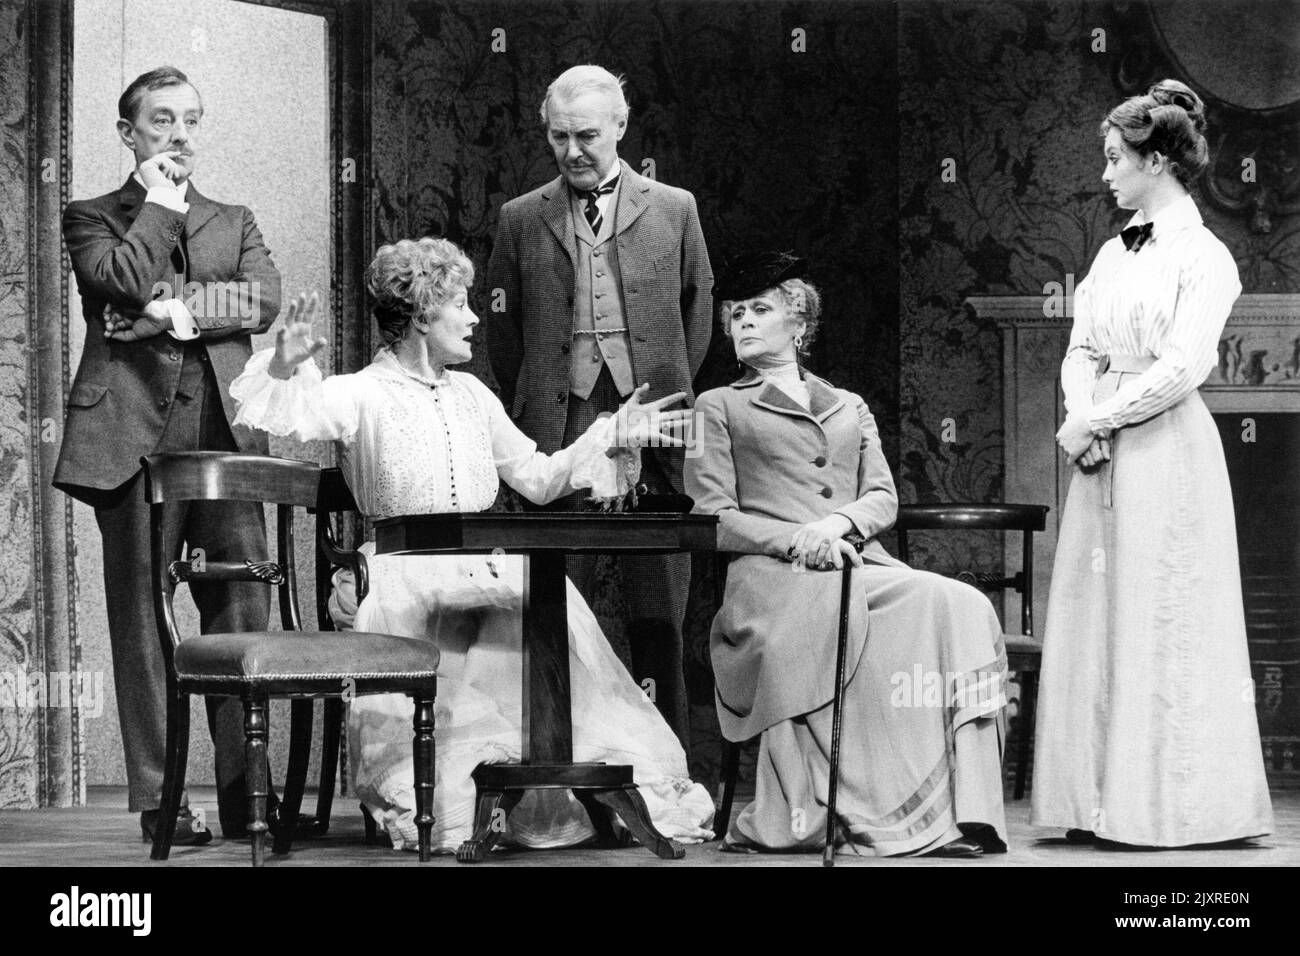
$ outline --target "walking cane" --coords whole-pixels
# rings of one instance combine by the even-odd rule
[[[833,867],[837,824],[836,809],[844,675],[846,663],[849,616],[851,603],[851,586],[853,563],[845,556],[841,583],[840,608],[834,696],[832,706],[832,730],[827,809],[827,821],[822,863],[824,867]]]

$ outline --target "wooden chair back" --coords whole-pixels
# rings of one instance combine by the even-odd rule
[[[897,534],[899,559],[910,564],[909,532],[927,530],[992,530],[1022,533],[1021,566],[1019,572],[1009,575],[970,570],[944,571],[985,591],[999,592],[1012,589],[1021,596],[1021,632],[1027,636],[1033,636],[1033,533],[1045,529],[1048,507],[1040,505],[988,503],[961,503],[957,504],[909,504],[900,506],[895,527]]]
[[[145,497],[150,509],[152,578],[155,612],[169,677],[174,676],[173,651],[181,639],[173,608],[174,591],[179,582],[242,581],[266,584],[278,591],[282,627],[286,630],[302,630],[296,591],[296,568],[294,544],[294,509],[315,504],[321,468],[315,463],[248,454],[219,452],[171,452],[142,457],[145,479]],[[228,559],[210,560],[200,551],[173,555],[165,554],[164,519],[167,507],[190,501],[234,501],[271,502],[277,505],[277,560]]]
[[[317,499],[309,511],[315,514],[317,551],[316,574],[316,595],[319,626],[321,630],[336,630],[328,609],[332,577],[336,569],[346,567],[352,570],[355,578],[358,605],[369,591],[368,569],[363,555],[355,549],[346,547],[344,541],[347,524],[352,523],[357,527],[364,521],[354,497],[343,476],[341,469],[333,467],[322,469]]]

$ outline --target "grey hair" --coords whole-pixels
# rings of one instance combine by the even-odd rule
[[[374,316],[385,341],[390,344],[400,340],[415,317],[427,315],[450,300],[458,287],[473,285],[474,266],[458,246],[446,239],[424,237],[417,240],[406,239],[380,247],[366,271],[366,286],[374,300]]]
[[[615,120],[624,124],[630,114],[624,91],[626,80],[621,76],[616,76],[602,67],[592,64],[571,67],[554,80],[549,86],[540,106],[539,113],[543,127],[549,123],[548,106],[553,99],[566,103],[587,92],[594,91],[603,92],[611,104]]]
[[[778,293],[792,318],[806,325],[798,351],[801,356],[807,357],[813,340],[819,327],[822,310],[821,294],[817,287],[801,278],[792,278],[749,298],[755,298],[772,290]],[[736,300],[725,300],[717,307],[717,315],[726,337],[731,338],[731,310]]]

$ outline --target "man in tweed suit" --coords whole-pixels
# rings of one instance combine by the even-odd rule
[[[489,354],[502,399],[518,426],[548,454],[572,443],[601,413],[613,411],[639,384],[650,383],[649,399],[680,391],[693,396],[692,381],[707,351],[712,325],[712,275],[693,195],[640,176],[617,156],[617,145],[626,131],[628,111],[620,80],[599,66],[574,66],[549,86],[540,114],[561,175],[553,181],[502,206],[486,286],[493,300],[488,327]],[[635,677],[648,690],[685,747],[688,742],[687,705],[682,665],[682,631],[690,578],[690,555],[626,556],[619,558]],[[643,454],[643,481],[651,492],[681,493],[682,450],[661,448]],[[590,601],[594,558],[571,557],[569,574]],[[560,504],[565,511],[580,508],[580,495]]]
[[[181,71],[165,66],[138,77],[120,97],[117,127],[122,143],[133,151],[136,168],[120,189],[93,199],[70,202],[63,216],[63,230],[80,292],[87,329],[83,355],[69,395],[66,425],[54,479],[55,486],[94,507],[103,542],[108,623],[131,809],[140,812],[143,835],[148,840],[156,827],[164,766],[166,680],[151,595],[149,510],[144,500],[140,457],[157,452],[203,450],[267,453],[266,435],[230,426],[234,411],[227,387],[251,354],[249,335],[268,329],[280,310],[280,278],[248,208],[217,203],[201,195],[191,182],[203,112],[200,96]],[[266,540],[260,503],[205,503],[170,510],[165,529],[171,553],[201,549],[206,559],[266,558]],[[207,705],[215,745],[220,819],[224,836],[241,835],[246,825],[243,714],[238,698],[213,698]],[[205,584],[190,587],[205,633],[266,629],[270,591],[259,584]],[[195,845],[211,841],[211,834],[185,808],[178,822],[174,844]]]

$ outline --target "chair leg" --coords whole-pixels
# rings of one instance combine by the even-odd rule
[[[1037,687],[1037,671],[1025,671],[1020,673],[1021,691],[1021,715],[1017,753],[1017,765],[1014,798],[1018,800],[1023,798],[1025,793],[1032,739],[1034,735]]]
[[[168,694],[166,721],[166,752],[159,819],[155,830],[151,852],[151,860],[164,861],[168,859],[175,831],[181,795],[183,791],[187,767],[190,716],[188,695],[174,692]]]
[[[431,838],[433,823],[435,745],[434,736],[434,701],[432,697],[415,696],[413,725],[414,733],[413,747],[416,807],[416,823],[418,835],[420,862],[427,862],[431,856]]]
[[[266,698],[246,697],[244,701],[245,719],[245,731],[246,791],[248,803],[248,829],[251,839],[252,866],[263,867],[265,860],[265,843],[268,826],[266,818],[268,791],[267,738],[268,734]]]
[[[720,840],[725,839],[729,824],[738,776],[741,751],[741,744],[730,741],[724,741],[722,755],[721,781],[723,788],[721,805],[715,817],[714,826],[716,838]]]
[[[339,763],[343,723],[345,714],[345,702],[340,699],[325,699],[323,709],[322,732],[322,751],[319,787],[316,812],[319,833],[323,834],[328,831]]]
[[[378,845],[382,842],[378,834],[378,827],[365,804],[360,804],[360,812],[363,819],[364,833],[364,843],[367,845]]]
[[[290,751],[286,773],[284,794],[279,806],[281,826],[273,841],[273,854],[284,855],[290,851],[293,837],[301,810],[310,755],[314,712],[314,701],[308,699],[291,701]]]

